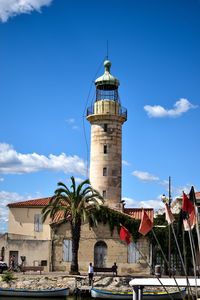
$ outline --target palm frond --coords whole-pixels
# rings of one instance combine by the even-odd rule
[[[71,183],[72,181],[71,188],[74,196],[76,193],[76,184],[75,179],[72,175],[71,179]]]
[[[69,195],[72,193],[70,191],[65,189],[66,188],[61,187],[63,188],[57,188],[54,192],[55,196],[59,194],[63,194],[66,195],[64,194]]]
[[[83,194],[84,189],[82,192],[83,186],[88,185],[90,184],[89,179],[84,180],[82,183],[81,183],[78,185],[77,190],[77,194],[79,197],[80,193]],[[87,186],[86,189],[88,188]]]
[[[68,188],[63,182],[59,182],[58,181],[57,186],[61,186],[65,188],[65,189],[69,189]]]

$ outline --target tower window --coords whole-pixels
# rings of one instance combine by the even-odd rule
[[[107,168],[105,166],[103,169],[103,176],[107,176]]]
[[[105,123],[104,126],[104,132],[107,132],[108,128],[108,124]]]
[[[103,198],[106,198],[106,190],[103,190],[102,194]]]
[[[104,145],[103,152],[104,150],[104,154],[107,154],[107,145]]]

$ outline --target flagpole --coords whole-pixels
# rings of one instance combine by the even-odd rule
[[[184,272],[186,277],[188,287],[191,294],[193,300],[193,297],[189,281],[187,274],[186,267],[183,260],[179,245],[177,239],[174,228],[173,224],[172,222],[171,226],[173,234],[175,240],[179,255],[183,269]]]
[[[190,244],[191,251],[193,264],[194,275],[195,279],[196,287],[195,291],[196,293],[196,298],[198,298],[197,289],[197,278],[196,269],[197,271],[196,262],[196,258],[195,247],[194,240],[192,234],[192,228],[190,223],[190,219],[187,219],[187,223],[189,228],[188,232]]]
[[[198,255],[199,253],[198,257],[199,257],[200,253],[200,237],[199,226],[199,222],[198,209],[196,205],[196,202],[194,206],[195,208],[196,222],[196,228],[198,243],[198,247],[199,251]],[[198,264],[198,272],[200,272],[199,265],[199,261]]]
[[[134,243],[134,248],[135,246],[136,251],[138,251],[141,256],[147,264],[149,266],[151,274],[152,273],[154,273],[155,276],[161,284],[165,291],[169,296],[172,300],[173,300],[173,298],[170,294],[169,292],[163,284],[161,280],[158,275],[155,274],[153,269],[152,264],[150,264],[146,258],[146,257],[142,252],[136,245],[136,243]],[[182,296],[180,287],[177,285],[179,292],[183,299],[183,296]],[[177,283],[175,279],[176,285]]]
[[[175,219],[170,209],[169,208],[168,202],[166,198],[163,198],[165,205],[165,218],[168,224],[168,226],[171,225],[171,229],[176,243],[179,254],[183,268],[184,272],[188,282],[188,286],[189,284],[189,283],[185,267],[182,257],[180,249],[175,233],[173,225],[173,223],[175,220]],[[173,272],[172,275],[174,274]]]
[[[158,245],[159,249],[160,250],[164,260],[168,267],[169,269],[169,262],[168,262],[166,257],[161,246],[159,241],[158,240],[156,235],[153,229],[152,228],[152,232],[155,239]],[[180,288],[177,282],[176,278],[174,274],[172,274],[174,280],[176,284],[179,291],[179,293],[180,291],[181,293]],[[193,297],[192,300],[194,300]]]
[[[141,221],[138,231],[138,232],[145,236],[149,231],[152,231],[154,237],[162,254],[164,259],[167,264],[168,267],[169,265],[167,259],[165,256],[165,255],[159,242],[153,229],[153,221],[148,217],[147,213],[146,213],[143,208],[142,212],[142,216]],[[177,282],[175,277],[173,273],[173,277],[176,283],[179,290],[180,292],[180,289]]]
[[[171,277],[171,223],[168,227],[168,253],[169,270],[168,273],[169,271],[169,277]],[[169,192],[168,197],[169,195],[168,200],[169,198],[168,206],[169,204],[169,209],[171,209],[171,204],[172,200],[171,193],[171,176],[169,176],[169,190],[168,190]]]
[[[190,245],[191,249],[193,264],[194,274],[196,286],[195,293],[196,291],[196,299],[198,299],[197,288],[197,280],[196,271],[196,267],[195,256],[193,247],[192,238],[191,229],[188,231],[189,235]]]

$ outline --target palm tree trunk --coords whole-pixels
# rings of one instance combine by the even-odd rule
[[[72,244],[72,260],[70,270],[70,274],[81,274],[79,273],[78,258],[79,243],[80,239],[81,225],[81,220],[79,219],[75,221],[76,222],[71,221],[71,226]]]

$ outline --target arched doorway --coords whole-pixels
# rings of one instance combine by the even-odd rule
[[[95,244],[94,249],[94,266],[97,267],[106,267],[107,255],[107,246],[105,242],[103,241],[99,241]]]

